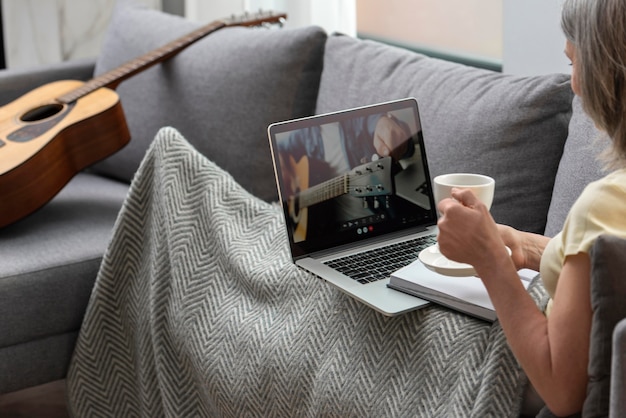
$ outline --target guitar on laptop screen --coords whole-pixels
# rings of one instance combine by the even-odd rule
[[[289,212],[294,223],[294,242],[300,242],[306,239],[308,224],[308,208],[344,195],[362,198],[363,205],[367,207],[369,203],[367,198],[383,196],[389,196],[393,190],[392,175],[391,171],[392,157],[386,157],[374,162],[367,163],[356,167],[349,172],[338,176],[316,185],[309,185],[309,161],[307,157],[302,157],[297,163],[293,157],[289,155],[289,163],[283,165],[285,169],[293,173],[293,183],[291,189],[295,193],[288,198]],[[375,207],[380,205],[380,200],[373,200]]]
[[[279,135],[276,152],[279,163],[283,196],[289,213],[288,222],[294,243],[306,244],[317,238],[326,240],[330,231],[355,229],[360,224],[369,224],[370,229],[379,221],[393,219],[403,212],[398,210],[405,200],[415,200],[422,196],[422,207],[428,207],[427,197],[421,190],[404,192],[404,198],[399,198],[406,181],[397,181],[403,178],[402,172],[421,161],[421,154],[414,142],[408,126],[398,118],[389,113],[351,119],[308,127]],[[383,138],[385,132],[394,132],[397,143],[389,155],[380,151],[387,146],[382,138],[376,149],[374,137]],[[347,155],[343,149],[347,147],[358,153]]]
[[[253,26],[282,23],[287,15],[268,12],[259,12],[229,19],[217,20],[142,56],[86,82],[70,80],[53,82],[39,87],[10,103],[0,108],[0,214],[0,228],[9,225],[37,210],[54,197],[79,171],[116,152],[129,142],[130,135],[119,98],[114,89],[124,80],[154,65],[170,58],[191,44],[217,30],[232,26]]]

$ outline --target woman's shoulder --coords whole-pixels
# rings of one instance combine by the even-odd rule
[[[626,169],[622,169],[613,172],[600,179],[589,184],[583,191],[580,196],[571,209],[570,214],[572,221],[588,230],[594,230],[598,233],[602,232],[609,233],[613,233],[622,236],[626,235],[626,225],[623,220],[626,219]]]
[[[612,172],[600,179],[590,183],[583,191],[579,199],[583,201],[589,200],[591,202],[600,203],[610,203],[620,205],[626,205],[626,169],[621,169]],[[600,202],[596,202],[601,196],[602,198]],[[607,202],[603,199],[609,199],[609,201]]]

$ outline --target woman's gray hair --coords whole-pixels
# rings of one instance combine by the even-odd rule
[[[578,77],[578,84],[584,109],[598,127],[609,135],[613,142],[613,149],[608,161],[613,167],[626,165],[626,0],[564,0],[561,21],[562,29],[567,39],[573,44],[576,58],[573,64]]]

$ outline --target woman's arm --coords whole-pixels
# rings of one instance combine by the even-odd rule
[[[549,319],[537,308],[535,303],[522,285],[517,274],[518,264],[528,267],[538,265],[533,254],[548,241],[532,234],[514,233],[496,225],[485,206],[468,190],[455,190],[453,194],[454,199],[446,199],[438,206],[442,214],[439,221],[439,246],[442,253],[453,260],[472,264],[485,285],[496,310],[498,318],[513,352],[536,389],[553,413],[561,416],[580,411],[586,394],[587,370],[591,322],[590,289],[590,261],[588,255],[581,253],[566,258],[558,283]],[[515,261],[509,256],[504,247],[505,242],[514,248],[519,259]]]
[[[485,284],[495,308],[501,325],[513,352],[535,388],[551,411],[559,416],[565,416],[581,411],[586,394],[592,312],[590,302],[590,261],[588,255],[580,253],[566,258],[558,283],[550,314],[548,318],[538,310],[534,302],[520,284],[514,268],[509,260],[505,260],[510,267],[495,265],[482,273],[477,266],[477,272]]]

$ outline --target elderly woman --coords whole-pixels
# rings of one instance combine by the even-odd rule
[[[614,171],[586,188],[572,208],[561,232],[552,239],[496,224],[488,211],[469,190],[454,190],[452,199],[443,200],[438,207],[442,214],[439,223],[439,243],[441,251],[450,258],[462,262],[471,262],[487,288],[510,346],[537,392],[551,411],[557,415],[567,415],[581,411],[586,392],[592,310],[590,303],[590,248],[600,234],[609,234],[626,237],[626,92],[626,0],[565,0],[562,13],[562,28],[566,36],[565,52],[572,65],[571,89],[581,98],[585,110],[599,128],[608,134],[612,141],[612,148],[605,153],[606,162]],[[544,313],[540,312],[520,283],[516,271],[520,268],[538,269],[551,299]],[[512,249],[512,258],[506,253],[505,245]]]

